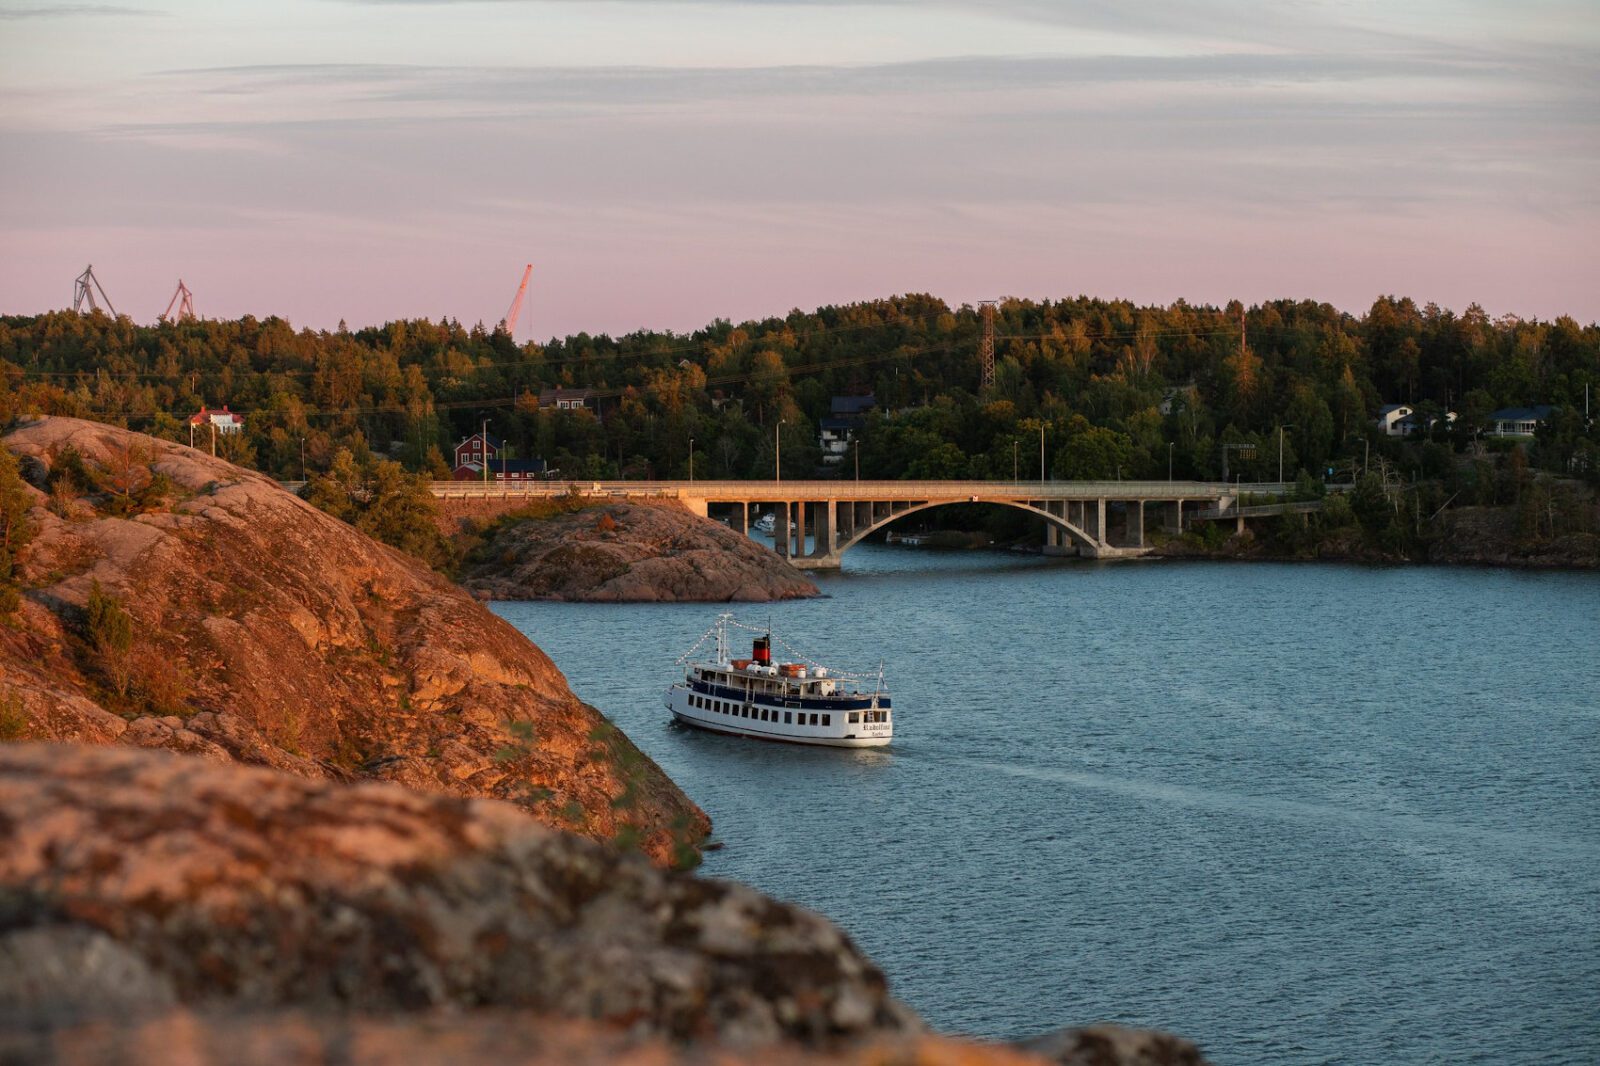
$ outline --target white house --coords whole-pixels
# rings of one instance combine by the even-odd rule
[[[1448,427],[1456,422],[1458,416],[1456,412],[1447,412],[1441,417],[1426,417],[1419,413],[1413,413],[1405,416],[1398,421],[1397,426],[1400,435],[1408,436],[1415,433],[1431,433],[1442,421]]]
[[[1379,409],[1375,424],[1384,434],[1393,437],[1399,437],[1407,435],[1408,428],[1401,426],[1402,421],[1413,414],[1413,408],[1407,405],[1387,405]]]
[[[242,432],[244,424],[242,417],[228,410],[228,406],[224,405],[220,411],[208,410],[205,406],[188,420],[191,427],[213,426],[216,433],[225,435]]]
[[[586,388],[558,388],[543,389],[538,396],[538,406],[540,410],[580,410],[593,407],[594,390]]]

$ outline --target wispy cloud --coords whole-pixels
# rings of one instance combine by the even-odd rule
[[[181,36],[153,22],[99,35],[44,17],[144,11],[83,3],[0,11],[38,24],[0,34],[16,62],[1,62],[0,234],[14,254],[0,258],[0,296],[15,301],[54,299],[84,250],[151,282],[157,311],[171,293],[167,273],[211,277],[209,305],[222,314],[230,284],[248,309],[327,321],[468,308],[490,289],[502,311],[500,263],[540,262],[541,295],[568,329],[673,324],[918,288],[954,297],[1088,291],[1145,298],[1307,295],[1355,308],[1387,289],[1462,306],[1471,298],[1526,312],[1595,311],[1600,173],[1600,58],[1591,0],[1410,0],[1403,5],[1345,0],[1060,0],[610,0],[350,0],[274,5],[219,2],[186,6]]]
[[[1517,56],[1487,57],[1469,52],[1304,54],[1254,53],[1171,56],[967,56],[888,64],[739,67],[481,67],[378,64],[284,64],[182,69],[163,72],[160,76],[189,79],[207,91],[266,91],[305,87],[356,92],[371,101],[467,100],[565,103],[710,101],[748,98],[753,95],[823,97],[1048,89],[1074,86],[1140,83],[1248,86],[1360,82],[1387,79],[1420,84],[1444,82],[1486,84],[1506,88],[1529,84],[1561,90],[1561,95],[1583,98],[1595,96],[1596,88],[1568,75],[1594,57],[1586,53],[1546,49]]]
[[[54,4],[20,8],[0,7],[0,20],[48,19],[86,16],[105,17],[117,17],[132,16],[139,17],[165,15],[165,11],[116,5],[90,4]]]

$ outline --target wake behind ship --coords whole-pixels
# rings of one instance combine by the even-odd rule
[[[818,665],[799,662],[773,664],[771,632],[754,637],[750,658],[731,659],[727,641],[727,628],[749,629],[723,614],[679,662],[687,664],[685,679],[666,690],[666,706],[679,722],[711,731],[768,740],[837,747],[872,747],[890,744],[893,728],[891,701],[880,671],[871,690],[862,686],[873,678],[836,673]],[[696,650],[715,637],[715,657],[708,661],[692,661]]]

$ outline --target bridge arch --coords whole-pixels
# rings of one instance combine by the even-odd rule
[[[841,538],[835,546],[833,554],[836,558],[872,534],[909,515],[939,507],[976,504],[988,504],[1005,506],[1024,511],[1044,519],[1050,524],[1064,531],[1075,544],[1095,550],[1102,546],[1085,531],[1063,517],[1021,500],[1006,498],[944,499],[913,503],[861,528],[853,530],[847,538]]]

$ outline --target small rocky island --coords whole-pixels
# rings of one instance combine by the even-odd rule
[[[560,600],[601,602],[730,601],[760,602],[817,596],[817,587],[770,549],[718,522],[693,514],[675,502],[663,500],[516,512],[498,518],[478,534],[481,538],[460,575],[461,584],[480,597],[506,600]]]

